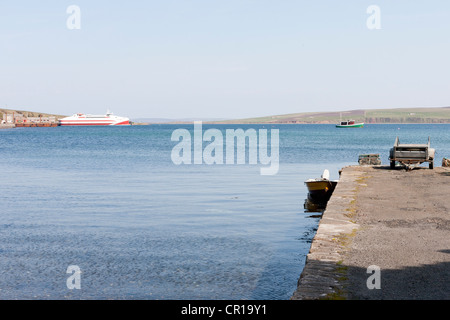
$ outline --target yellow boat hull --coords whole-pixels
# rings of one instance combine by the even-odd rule
[[[331,195],[334,190],[337,183],[338,182],[326,180],[318,180],[316,181],[306,181],[305,183],[308,189],[308,198],[313,202],[320,203],[327,202],[331,196]]]

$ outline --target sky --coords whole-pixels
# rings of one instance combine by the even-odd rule
[[[450,1],[378,0],[323,1],[281,0],[174,0],[122,1],[41,0],[37,1],[8,0],[0,2],[0,107],[69,115],[80,112],[103,114],[109,109],[118,115],[134,118],[221,118],[232,119],[290,113],[380,108],[432,107],[450,106]],[[373,4],[379,8],[379,29],[368,28],[367,21],[375,16],[366,10]],[[81,14],[75,18],[66,8],[76,4]],[[79,22],[79,29],[68,28],[68,22]]]

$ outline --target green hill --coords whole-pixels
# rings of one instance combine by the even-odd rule
[[[39,112],[33,111],[20,110],[8,109],[0,108],[0,119],[2,119],[2,115],[5,113],[12,114],[12,113],[21,114],[28,117],[51,117],[53,116],[57,118],[58,119],[65,117],[66,117],[66,115],[52,114]]]
[[[450,123],[450,107],[431,107],[429,108],[408,108],[386,109],[379,109],[355,110],[331,112],[313,112],[288,114],[254,118],[220,121],[213,122],[216,123],[230,123],[245,124],[268,123],[287,123],[318,124],[316,123],[331,124],[338,123],[340,119],[345,120],[352,119],[358,122],[371,123]]]

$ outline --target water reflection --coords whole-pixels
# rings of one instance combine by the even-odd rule
[[[308,198],[306,198],[304,204],[305,213],[306,212],[317,213],[321,213],[321,215],[326,208],[327,203],[321,202],[314,202]]]

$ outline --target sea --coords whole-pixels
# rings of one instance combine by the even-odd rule
[[[27,299],[224,300],[288,300],[295,290],[320,219],[320,214],[304,208],[307,191],[304,180],[320,177],[324,169],[329,169],[331,179],[338,179],[340,168],[357,164],[359,154],[379,153],[382,164],[388,165],[389,150],[397,137],[404,143],[427,143],[430,136],[431,146],[436,149],[435,167],[440,166],[443,157],[450,157],[450,124],[368,124],[363,128],[344,129],[325,124],[235,125],[203,124],[203,133],[210,128],[226,136],[227,129],[253,129],[260,136],[266,129],[269,137],[277,130],[279,138],[278,150],[279,162],[277,173],[269,175],[261,174],[262,163],[186,163],[176,164],[173,160],[173,149],[181,142],[172,138],[176,129],[191,133],[194,148],[194,124],[158,124],[148,126],[21,128],[0,130],[0,299]],[[204,141],[202,149],[211,142]]]

